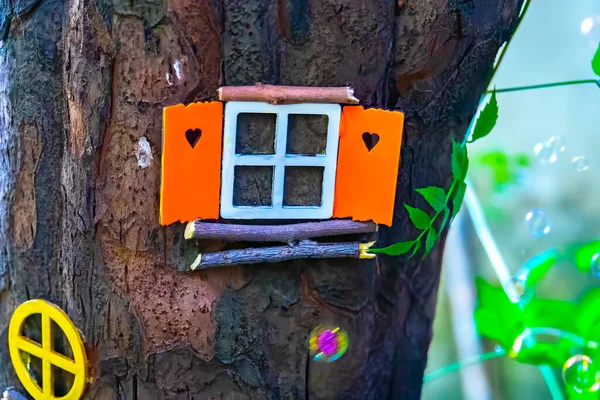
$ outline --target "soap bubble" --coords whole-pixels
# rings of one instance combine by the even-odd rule
[[[310,332],[309,343],[309,351],[314,361],[332,362],[341,357],[346,351],[348,347],[348,337],[347,332],[337,327],[318,326]]]
[[[586,35],[590,33],[594,25],[594,19],[591,17],[587,17],[581,22],[580,29],[583,34]]]
[[[552,164],[556,162],[558,158],[558,154],[566,149],[560,137],[555,136],[550,138],[547,142],[539,143],[534,146],[534,152],[539,163],[543,165]]]
[[[591,259],[590,270],[595,277],[600,278],[600,253],[597,253],[593,255]]]
[[[583,172],[588,170],[589,168],[589,163],[586,157],[582,156],[577,156],[572,159],[572,163],[574,166],[576,171],[579,172]]]
[[[565,385],[579,393],[588,392],[597,392],[600,388],[600,371],[589,356],[578,354],[568,359],[564,365],[562,371],[562,375]]]
[[[600,14],[595,16],[588,16],[582,20],[580,26],[580,30],[583,36],[587,39],[588,45],[592,51],[597,49],[600,38]]]
[[[545,211],[541,209],[535,209],[530,211],[526,214],[525,221],[532,237],[539,237],[547,235],[551,230]]]
[[[508,283],[508,285],[514,287],[516,291],[516,297],[511,295],[509,291],[509,297],[512,302],[515,303],[527,304],[535,295],[533,287],[527,287],[527,276],[523,274],[519,274],[512,277]]]

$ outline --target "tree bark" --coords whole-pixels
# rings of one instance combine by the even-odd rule
[[[218,86],[262,83],[307,86],[352,86],[362,105],[403,110],[406,116],[393,227],[379,229],[377,247],[418,236],[402,205],[428,207],[413,189],[433,185],[448,188],[451,181],[450,161],[451,137],[462,139],[490,76],[497,51],[513,30],[523,0],[145,0],[0,0],[0,333],[0,384],[18,385],[7,351],[6,332],[12,311],[27,298],[49,299],[67,312],[86,337],[94,380],[88,396],[95,399],[266,399],[419,399],[433,321],[445,233],[427,259],[378,256],[376,260],[307,260],[183,273],[176,268],[191,264],[198,253],[231,249],[221,241],[185,241],[183,224],[161,227],[158,223],[162,108],[176,103],[216,99]],[[350,347],[344,358],[331,364],[309,363],[306,341],[312,327],[325,323],[338,325],[349,332]],[[152,159],[142,150],[149,141]]]

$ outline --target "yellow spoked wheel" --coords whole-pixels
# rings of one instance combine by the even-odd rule
[[[84,344],[79,331],[69,318],[65,312],[55,305],[44,300],[36,299],[21,304],[15,311],[10,322],[8,335],[9,349],[12,362],[18,377],[24,387],[35,400],[79,400],[84,393],[87,383],[87,358]],[[74,376],[73,385],[66,395],[59,397],[54,396],[54,381],[53,368],[58,368],[68,372]],[[37,314],[41,315],[41,344],[22,336],[23,324],[28,317]],[[53,351],[53,322],[64,334],[72,350],[73,359]],[[24,361],[31,355],[42,360],[42,387],[38,383],[30,373]]]

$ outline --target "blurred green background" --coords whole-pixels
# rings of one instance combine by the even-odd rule
[[[588,84],[497,94],[499,119],[491,135],[469,146],[471,164],[469,177],[493,236],[512,274],[531,257],[545,250],[600,238],[600,87]],[[526,15],[509,47],[490,88],[503,88],[584,79],[597,79],[589,65],[600,40],[600,0],[532,0]],[[496,344],[477,335],[472,312],[477,302],[474,284],[476,275],[498,285],[496,274],[474,230],[465,206],[455,222],[447,242],[433,340],[429,353],[428,373],[463,359],[494,350]],[[538,367],[519,363],[502,356],[446,375],[424,384],[423,399],[552,399]],[[573,264],[564,260],[552,269],[536,290],[537,297],[576,301],[585,290],[600,285],[600,279],[577,271]],[[527,223],[526,214],[540,209],[544,215]],[[554,370],[556,381],[562,387],[561,370]]]

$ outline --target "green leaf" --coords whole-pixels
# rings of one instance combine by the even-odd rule
[[[522,167],[527,167],[531,166],[531,161],[529,155],[522,153],[520,153],[515,156],[515,162],[517,166]]]
[[[369,252],[374,253],[381,253],[392,256],[398,256],[409,252],[416,242],[413,241],[407,241],[395,243],[389,246],[382,248],[369,249]]]
[[[469,166],[469,161],[467,147],[466,145],[461,147],[460,158],[459,160],[461,164],[462,177],[461,181],[464,181],[467,175],[468,170]]]
[[[464,181],[467,174],[468,168],[469,163],[467,150],[466,146],[462,146],[457,142],[453,138],[452,143],[451,165],[452,169],[453,177],[455,181]]]
[[[450,215],[450,209],[447,207],[445,207],[442,221],[439,227],[439,230],[440,232],[445,228]]]
[[[562,300],[539,298],[533,298],[524,308],[526,323],[529,328],[544,327],[550,327],[570,332],[574,334],[581,335],[576,329],[574,318],[577,312],[577,305],[572,302]]]
[[[406,204],[403,204],[409,213],[410,218],[415,227],[422,230],[428,228],[431,222],[431,217],[424,211],[420,209],[412,207]]]
[[[575,255],[575,263],[577,267],[580,271],[585,272],[589,271],[596,262],[600,262],[599,257],[600,259],[600,239],[592,242],[584,244],[576,250]]]
[[[505,349],[510,349],[514,341],[521,333],[525,327],[525,320],[522,312],[519,306],[511,302],[502,288],[493,286],[481,278],[476,278],[476,282],[478,305],[475,314],[475,320],[477,329],[480,334],[488,338],[499,341]]]
[[[431,227],[428,232],[426,239],[425,252],[425,256],[426,256],[430,253],[434,246],[439,236],[433,227]]]
[[[476,278],[476,283],[478,298],[478,305],[475,311],[475,320],[478,332],[487,338],[499,341],[506,350],[513,349],[518,342],[515,341],[524,333],[525,326],[532,329],[539,328],[539,332],[534,334],[534,340],[530,343],[523,341],[517,349],[517,354],[511,355],[519,362],[536,365],[548,365],[560,368],[569,357],[574,345],[573,341],[567,337],[554,337],[543,332],[552,329],[567,332],[588,340],[598,340],[594,333],[600,334],[600,328],[596,332],[592,331],[600,325],[600,288],[590,290],[579,304],[568,301],[538,298],[534,298],[521,310],[519,306],[511,302],[501,287],[493,286],[480,278]]]
[[[593,72],[598,76],[600,76],[600,43],[597,49],[591,62]]]
[[[415,189],[419,193],[420,193],[436,212],[442,211],[446,206],[446,194],[445,190],[439,187],[434,186],[430,186],[426,188]]]
[[[595,288],[589,290],[583,297],[577,306],[577,312],[573,321],[578,333],[585,338],[597,341],[600,340],[600,288]]]
[[[415,245],[413,249],[413,251],[409,258],[411,258],[416,255],[416,254],[421,247],[422,246],[421,239],[417,239],[419,240],[415,240]]]
[[[453,206],[452,219],[456,216],[460,209],[463,202],[464,197],[467,185],[464,182],[460,182],[457,187],[454,194],[453,201]]]
[[[559,368],[563,366],[565,362],[570,356],[570,352],[573,346],[572,342],[565,340],[560,340],[556,343],[538,342],[538,337],[533,344],[523,344],[516,355],[515,360],[521,363],[533,365],[548,365],[554,368]]]
[[[470,143],[474,142],[488,135],[492,130],[496,124],[498,117],[498,107],[496,97],[496,91],[494,90],[491,97],[490,101],[486,104],[480,113],[477,119],[471,138]]]
[[[497,150],[495,151],[490,151],[485,153],[479,158],[482,163],[490,166],[494,168],[499,167],[504,167],[508,166],[508,158],[506,154],[501,151]]]
[[[452,143],[451,166],[454,180],[458,181],[462,181],[464,179],[463,174],[461,163],[461,156],[462,152],[461,145],[453,139]]]
[[[527,277],[526,286],[530,287],[536,284],[539,280],[543,278],[547,272],[557,261],[559,253],[556,249],[549,249],[527,260],[521,269],[524,271]]]

